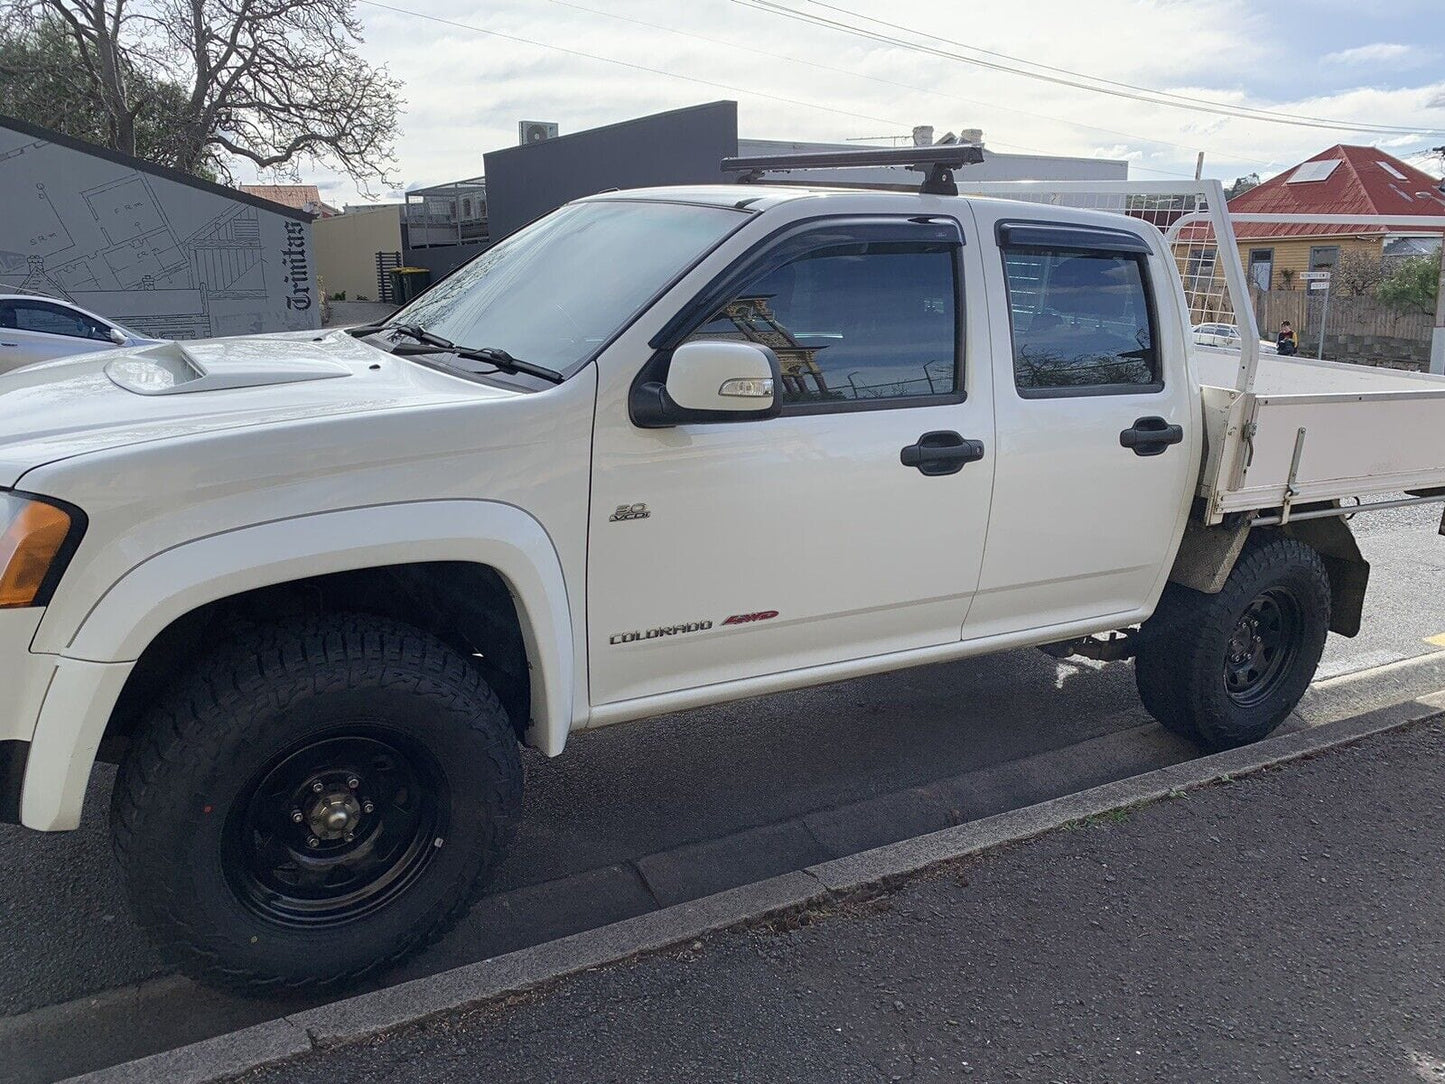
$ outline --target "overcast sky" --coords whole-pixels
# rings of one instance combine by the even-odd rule
[[[991,149],[1129,159],[1134,177],[1192,176],[1196,152],[1205,151],[1205,174],[1229,180],[1253,170],[1268,175],[1339,142],[1375,144],[1404,158],[1445,142],[1445,22],[1439,0],[1015,0],[979,4],[961,0],[834,0],[829,8],[803,0],[763,1],[959,53],[969,51],[939,38],[1122,83],[1283,112],[1411,129],[1410,134],[1328,131],[1192,112],[1059,86],[803,23],[756,6],[758,0],[387,0],[398,11],[362,1],[366,58],[386,65],[403,81],[406,106],[398,148],[397,187],[412,188],[481,174],[483,151],[516,144],[518,119],[556,121],[564,134],[666,109],[721,99],[736,99],[744,137],[833,140],[906,134],[915,124],[932,124],[937,132],[981,127]],[[302,179],[318,181],[332,204],[363,201],[350,182],[323,167],[305,164]],[[923,32],[921,37],[867,22],[861,14]],[[582,52],[639,67],[586,58]]]

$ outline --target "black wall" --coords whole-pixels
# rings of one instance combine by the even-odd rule
[[[432,271],[431,282],[436,282],[457,267],[484,251],[488,246],[484,244],[464,244],[460,245],[432,246],[417,249],[407,248],[403,254],[403,262],[406,266],[425,267]]]
[[[605,190],[684,184],[717,183],[727,180],[718,168],[721,158],[737,155],[737,103],[724,101],[657,114],[536,143],[484,154],[489,232],[493,242],[568,201]]]

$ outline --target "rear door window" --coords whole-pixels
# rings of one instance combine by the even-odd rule
[[[1141,253],[1007,245],[1003,249],[1011,322],[1016,389],[1025,397],[1077,394],[1119,394],[1161,390],[1163,385],[1145,257]]]

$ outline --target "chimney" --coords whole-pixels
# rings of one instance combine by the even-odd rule
[[[915,126],[912,130],[913,144],[916,147],[925,147],[933,145],[933,136],[934,128],[930,125]]]
[[[961,130],[960,137],[960,142],[967,144],[979,145],[983,145],[983,131],[979,128],[970,128]]]

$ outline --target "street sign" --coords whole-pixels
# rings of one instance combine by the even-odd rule
[[[1313,282],[1328,282],[1331,274],[1329,271],[1310,271],[1301,273],[1299,276],[1302,281]]]
[[[1308,284],[1308,289],[1311,291],[1324,291],[1329,289],[1329,281],[1315,281]]]

